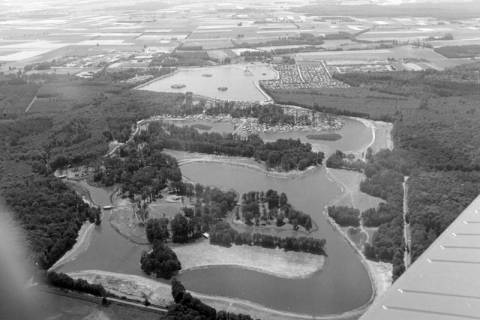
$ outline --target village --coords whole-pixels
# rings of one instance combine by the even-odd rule
[[[324,61],[316,63],[286,64],[277,64],[273,66],[279,75],[278,79],[272,80],[264,80],[259,83],[266,89],[302,89],[325,88],[345,88],[349,86],[334,79],[333,79],[325,65]]]

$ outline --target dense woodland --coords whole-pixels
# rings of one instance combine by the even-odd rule
[[[54,286],[70,290],[77,291],[89,294],[100,297],[107,297],[107,292],[104,287],[100,284],[92,284],[82,279],[74,279],[66,274],[62,273],[57,273],[54,271],[49,271],[47,274],[47,279],[48,283]]]
[[[330,168],[343,169],[356,171],[363,172],[365,165],[362,160],[356,159],[354,155],[348,155],[339,150],[336,151],[336,152],[329,156],[326,162],[326,166]]]
[[[299,140],[289,139],[280,139],[273,142],[263,142],[257,135],[252,135],[245,139],[240,139],[231,134],[223,135],[219,133],[201,133],[196,129],[189,127],[179,127],[171,124],[151,123],[147,130],[143,131],[136,140],[145,142],[150,145],[160,146],[170,149],[222,155],[248,157],[264,162],[268,169],[276,169],[285,171],[296,170],[305,170],[308,166],[321,165],[325,154],[318,152],[313,152],[311,145],[307,143],[303,143]]]
[[[203,303],[197,298],[194,297],[188,292],[180,281],[174,278],[171,283],[172,296],[174,299],[174,303],[169,308],[167,315],[161,318],[167,320],[187,319],[204,320],[252,320],[251,316],[240,314],[235,314],[224,311],[218,311],[211,307]]]
[[[291,237],[281,238],[277,236],[273,236],[268,234],[255,233],[245,232],[241,233],[232,228],[228,222],[218,222],[210,231],[210,243],[213,244],[229,247],[233,244],[238,245],[248,245],[259,246],[272,249],[277,247],[288,251],[298,251],[322,255],[326,255],[325,248],[326,240],[306,237]]]
[[[343,206],[329,206],[327,210],[328,210],[328,215],[339,225],[343,227],[349,227],[347,226],[355,227],[359,227],[360,223],[360,211],[354,208]]]
[[[74,191],[70,189],[62,182],[52,177],[33,177],[8,185],[2,193],[7,205],[12,208],[17,219],[25,230],[32,249],[35,254],[34,260],[43,268],[47,269],[51,266],[67,251],[75,244],[78,232],[82,224],[88,220],[94,224],[100,209],[88,207]]]
[[[480,127],[478,107],[480,88],[475,79],[480,64],[476,63],[442,71],[347,74],[337,75],[337,78],[354,86],[361,86],[373,92],[393,94],[411,101],[416,98],[417,103],[405,108],[399,108],[391,113],[395,120],[393,134],[395,149],[391,151],[382,151],[369,158],[364,170],[367,178],[361,185],[361,190],[371,195],[387,200],[377,208],[362,213],[365,225],[379,228],[374,236],[372,246],[366,246],[366,254],[371,258],[394,262],[394,279],[404,271],[403,261],[404,247],[402,214],[403,210],[403,191],[402,184],[405,176],[409,176],[408,185],[408,220],[411,226],[412,246],[412,257],[414,261],[429,246],[480,192],[479,169]]]
[[[140,259],[141,269],[148,275],[154,274],[158,278],[162,278],[169,279],[178,272],[181,268],[181,264],[176,255],[174,251],[166,245],[163,241],[159,240],[155,240],[152,244],[152,250],[149,252],[144,251]]]
[[[288,201],[287,195],[270,189],[265,192],[251,191],[242,195],[241,213],[241,217],[247,225],[260,225],[260,222],[269,224],[274,220],[276,225],[281,228],[285,223],[285,218],[292,225],[294,230],[298,230],[301,225],[305,230],[310,231],[312,227],[312,221],[311,217],[303,212],[294,209],[292,205]],[[237,211],[237,219],[241,218],[240,215]]]

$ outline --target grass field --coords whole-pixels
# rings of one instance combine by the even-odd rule
[[[52,82],[42,86],[36,94],[37,98],[30,108],[28,112],[38,114],[65,112],[70,110],[73,108],[79,108],[90,104],[94,104],[98,101],[100,101],[106,97],[105,92],[111,89],[115,90],[114,86],[111,88],[107,85],[103,83],[91,82],[85,82],[81,80],[73,80],[65,81]]]

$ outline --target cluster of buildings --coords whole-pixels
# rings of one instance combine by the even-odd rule
[[[324,63],[320,63],[296,64],[280,64],[273,66],[279,75],[278,79],[272,80],[265,80],[261,81],[262,86],[268,89],[302,89],[325,88],[345,88],[349,86],[332,78]]]

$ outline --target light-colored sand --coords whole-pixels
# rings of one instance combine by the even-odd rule
[[[51,266],[49,270],[54,270],[67,263],[75,260],[80,254],[88,249],[90,242],[92,233],[95,227],[95,224],[89,222],[85,222],[82,226],[78,233],[76,241],[73,247],[68,251],[52,266]]]
[[[392,277],[393,265],[389,263],[371,261],[367,260],[368,265],[374,275],[374,282],[375,284],[377,297],[381,296],[392,284]]]
[[[243,245],[239,246],[235,245],[229,248],[213,245],[206,240],[191,244],[173,248],[179,259],[182,265],[182,271],[216,265],[234,265],[284,278],[305,278],[322,269],[325,261],[325,256],[299,252],[285,251],[282,249],[271,249],[254,246]]]
[[[172,302],[170,283],[164,283],[151,279],[145,277],[111,272],[96,270],[84,270],[86,271],[72,272],[67,274],[75,279],[83,279],[91,283],[102,284],[106,290],[120,297],[124,296],[128,298],[142,301],[146,298],[151,302],[155,304],[165,306]]]
[[[264,164],[257,162],[250,158],[227,156],[214,155],[198,153],[193,153],[166,149],[163,152],[174,157],[177,159],[179,166],[186,165],[190,163],[201,162],[218,163],[229,164],[229,165],[245,167],[262,172],[266,175],[278,178],[291,178],[305,175],[318,168],[315,166],[311,166],[302,171],[297,170],[293,170],[286,172],[267,170]]]
[[[364,179],[364,175],[360,173],[344,170],[327,168],[327,174],[329,178],[339,184],[342,190],[342,196],[334,200],[330,205],[342,205],[351,206],[359,209],[363,211],[369,208],[376,207],[383,200],[366,194],[360,191],[360,182]],[[336,224],[335,221],[327,216],[330,223],[342,234],[352,247],[356,250],[369,273],[374,286],[375,298],[384,292],[392,285],[392,265],[388,263],[370,261],[364,257],[363,251],[358,248],[348,235],[346,231]],[[381,149],[393,149],[393,144],[391,136],[392,124],[379,121],[375,121],[359,118],[354,118],[356,119],[372,130],[372,141],[366,146],[362,152],[364,161],[367,148],[372,148],[373,152],[377,152]],[[369,232],[361,225],[361,229],[367,236],[367,242],[370,236]]]
[[[171,292],[171,288],[169,283],[160,282],[149,278],[138,276],[109,272],[98,270],[88,270],[84,271],[68,273],[73,279],[83,279],[91,283],[101,284],[109,291],[119,296],[124,296],[128,298],[143,301],[147,298],[153,304],[162,306],[166,306],[172,302]],[[194,297],[201,299],[201,301],[219,310],[225,310],[229,312],[248,314],[255,318],[267,320],[287,320],[310,319],[326,320],[341,319],[357,319],[365,310],[366,306],[342,314],[319,316],[312,317],[311,315],[292,313],[270,309],[261,305],[239,299],[234,299],[225,297],[211,296],[190,291]]]

